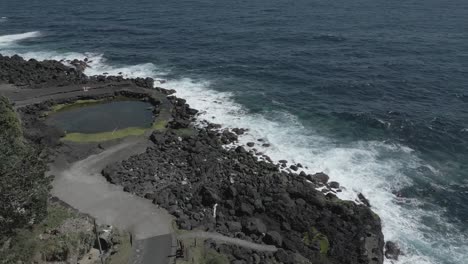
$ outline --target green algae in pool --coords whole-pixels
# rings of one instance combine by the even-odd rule
[[[153,120],[153,115],[152,111],[153,107],[150,103],[139,101],[117,101],[113,102],[108,102],[94,105],[75,108],[54,113],[49,116],[46,122],[51,125],[61,128],[67,133],[84,133],[88,134],[119,130],[130,127],[147,128],[151,127]]]

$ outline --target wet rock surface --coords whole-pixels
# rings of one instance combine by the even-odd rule
[[[401,250],[397,243],[396,243],[392,241],[387,241],[385,244],[385,257],[388,259],[394,260],[398,260],[399,256],[402,255]]]

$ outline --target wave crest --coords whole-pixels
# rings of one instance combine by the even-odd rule
[[[37,31],[31,31],[33,32],[29,32],[17,34],[13,34],[0,36],[0,46],[7,46],[23,40],[32,38],[36,38],[41,36],[41,32]]]

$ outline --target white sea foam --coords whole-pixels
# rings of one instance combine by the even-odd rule
[[[0,36],[0,47],[5,47],[13,44],[20,41],[27,39],[39,37],[42,34],[38,31],[32,31],[34,32],[29,32],[25,33],[17,34],[6,35]]]
[[[430,211],[421,209],[421,201],[414,199],[398,198],[392,192],[413,183],[405,172],[427,165],[415,155],[413,150],[405,146],[374,141],[363,141],[351,142],[345,145],[337,144],[333,139],[314,132],[312,128],[303,126],[295,116],[285,112],[270,112],[259,114],[252,114],[233,99],[235,94],[226,92],[218,92],[210,81],[196,81],[186,78],[181,78],[168,81],[160,86],[176,90],[178,96],[185,98],[192,107],[200,110],[199,120],[208,120],[222,125],[227,128],[242,127],[250,130],[240,138],[240,144],[245,144],[250,141],[256,142],[260,138],[272,145],[266,148],[257,143],[255,148],[267,154],[275,161],[286,159],[290,162],[300,162],[309,169],[305,171],[311,173],[322,171],[330,175],[331,179],[340,182],[344,189],[339,195],[343,199],[355,200],[358,193],[362,193],[369,198],[372,208],[381,216],[383,223],[383,231],[386,239],[401,242],[405,255],[396,263],[403,264],[413,264],[464,263],[468,247],[462,234],[457,233],[447,221],[441,217],[442,211],[439,209]],[[35,52],[20,53],[25,58],[66,60],[87,58],[91,61],[86,73],[90,75],[106,73],[115,75],[120,74],[127,77],[163,77],[167,73],[151,63],[129,66],[110,66],[101,54],[88,53],[84,54],[77,53]],[[437,234],[423,223],[429,220],[438,228]],[[4,52],[14,54],[14,50],[0,51]]]
[[[254,146],[258,151],[266,153],[275,161],[285,159],[292,163],[299,162],[308,168],[305,172],[312,173],[321,171],[330,175],[331,179],[338,181],[345,187],[344,191],[338,194],[343,199],[355,200],[358,193],[362,193],[369,198],[373,209],[379,214],[383,222],[383,231],[386,239],[400,242],[406,255],[402,257],[398,263],[404,264],[443,263],[440,259],[444,259],[449,263],[463,263],[468,247],[463,240],[463,235],[459,236],[451,225],[440,216],[443,211],[428,211],[420,209],[421,204],[420,200],[398,198],[392,192],[413,184],[404,171],[414,170],[422,166],[429,168],[434,174],[439,172],[415,156],[411,148],[404,146],[374,141],[359,141],[340,146],[331,139],[315,133],[312,128],[305,128],[295,116],[284,112],[272,112],[260,114],[252,114],[233,100],[234,94],[218,92],[211,88],[212,84],[208,81],[196,82],[186,78],[181,79],[169,81],[164,87],[176,90],[178,96],[186,99],[191,106],[201,111],[200,119],[208,120],[222,125],[228,128],[241,127],[249,129],[248,133],[240,138],[240,144],[246,145],[247,142],[256,142],[260,138],[272,145],[266,149],[259,144]],[[437,228],[444,227],[448,235],[433,234],[433,231],[421,224],[424,219],[431,219]]]

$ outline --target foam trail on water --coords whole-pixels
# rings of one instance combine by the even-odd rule
[[[0,36],[0,47],[3,47],[8,46],[20,41],[27,39],[39,37],[41,36],[41,33],[38,31],[33,31],[31,32],[23,33],[19,34],[15,34],[7,35]]]
[[[258,114],[252,114],[241,105],[235,102],[233,93],[214,91],[210,81],[197,81],[187,78],[168,80],[162,87],[177,90],[177,95],[187,100],[191,107],[200,110],[199,120],[207,120],[231,128],[237,127],[248,128],[249,132],[240,138],[240,144],[245,144],[250,141],[254,142],[261,137],[272,146],[267,148],[258,144],[254,147],[268,155],[275,161],[286,158],[290,163],[299,162],[308,167],[306,172],[311,173],[322,171],[330,175],[331,179],[340,182],[346,189],[337,195],[344,199],[355,200],[358,193],[362,193],[369,198],[373,209],[383,220],[383,230],[386,240],[398,241],[406,254],[400,257],[398,264],[459,264],[464,263],[468,246],[463,235],[441,217],[443,211],[439,209],[430,211],[421,209],[419,200],[398,198],[392,192],[406,186],[412,185],[412,181],[407,172],[427,165],[414,154],[412,150],[404,146],[375,141],[360,141],[338,144],[333,139],[315,133],[312,128],[303,126],[298,118],[288,113],[275,111]],[[150,63],[130,66],[120,65],[109,65],[102,54],[86,53],[27,52],[18,54],[27,58],[65,60],[88,58],[90,66],[85,73],[89,75],[108,73],[114,75],[121,74],[126,77],[144,77],[163,78],[167,72]],[[423,223],[423,219],[431,219],[444,233],[434,231]],[[15,54],[15,50],[8,50],[6,53]]]

